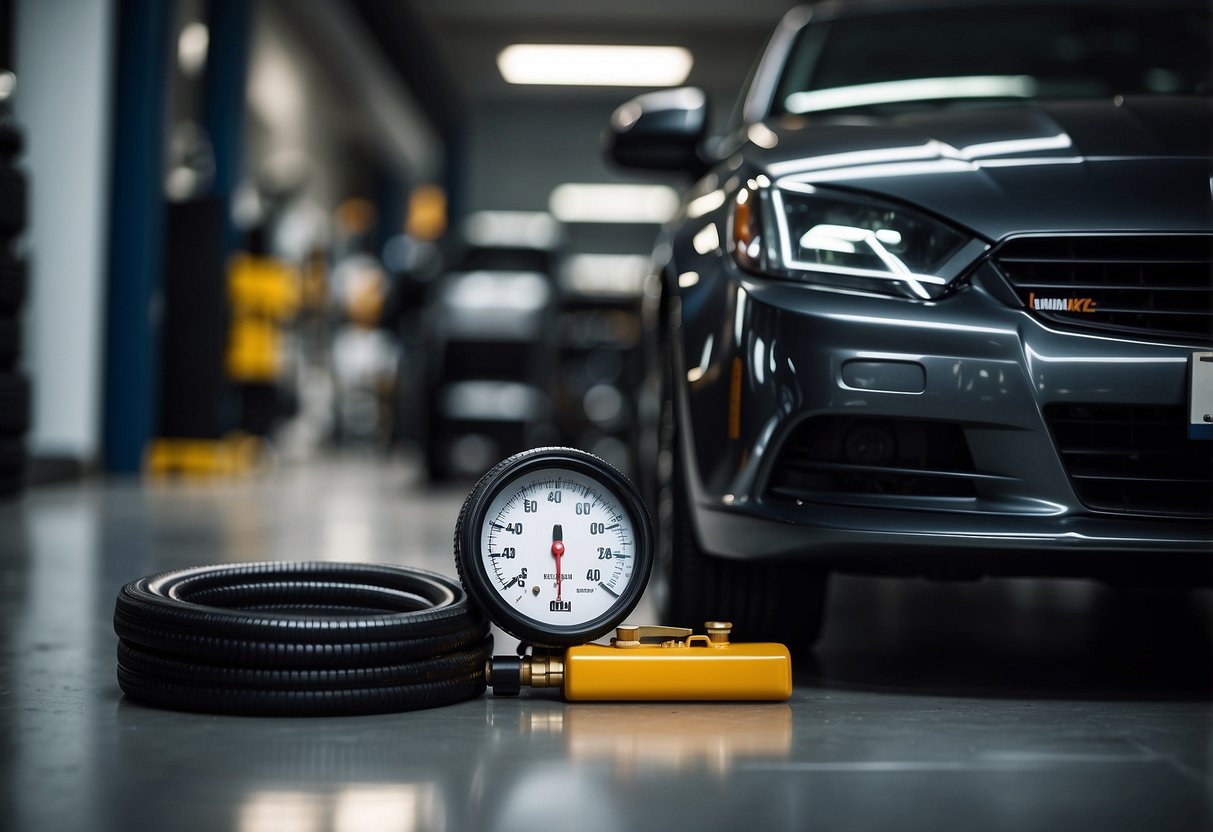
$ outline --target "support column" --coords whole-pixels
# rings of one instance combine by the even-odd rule
[[[103,425],[105,465],[110,472],[139,472],[146,443],[154,435],[158,390],[159,319],[158,308],[163,257],[165,203],[162,184],[166,118],[166,79],[169,59],[170,21],[174,4],[160,0],[118,0],[117,65],[115,88],[111,240],[105,362],[105,395]]]

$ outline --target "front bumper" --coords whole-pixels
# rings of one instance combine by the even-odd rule
[[[1017,306],[991,265],[982,266],[963,290],[932,304],[850,294],[744,275],[722,258],[698,264],[694,286],[672,288],[671,329],[684,475],[699,543],[708,552],[730,558],[813,559],[841,569],[875,563],[882,572],[909,569],[905,560],[985,563],[993,571],[1029,574],[1099,572],[1101,563],[1148,556],[1162,568],[1208,572],[1213,526],[1208,508],[1138,508],[1096,509],[1080,501],[1045,415],[1053,406],[1186,408],[1188,368],[1192,348],[1055,330]],[[935,444],[964,446],[933,453],[923,450],[882,462],[880,435],[905,443],[905,437],[935,436]],[[789,449],[812,455],[837,439],[836,460],[815,460],[813,476],[787,477]],[[876,442],[847,439],[860,423],[877,430]],[[925,469],[922,478],[911,475],[914,464]]]

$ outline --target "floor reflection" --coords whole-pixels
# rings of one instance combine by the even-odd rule
[[[330,793],[309,791],[258,791],[250,793],[239,806],[235,827],[238,832],[387,832],[411,832],[446,829],[445,808],[434,784],[357,784]]]
[[[557,709],[532,710],[521,714],[520,735],[549,734],[563,737],[568,758],[578,761],[603,760],[611,762],[619,774],[633,777],[638,770],[659,769],[677,770],[703,769],[720,775],[727,774],[739,759],[786,759],[792,750],[792,709],[785,703],[747,704],[567,704]]]

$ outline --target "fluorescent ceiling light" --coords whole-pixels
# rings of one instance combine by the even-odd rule
[[[1033,77],[1022,75],[1002,76],[970,76],[910,79],[791,93],[785,101],[786,111],[796,114],[902,102],[975,98],[1029,98],[1036,94],[1037,84]]]
[[[555,249],[560,242],[561,229],[553,217],[546,212],[522,211],[487,210],[473,213],[466,221],[464,229],[465,236],[469,244],[485,247],[522,247],[546,250]]]
[[[550,280],[545,276],[534,272],[512,271],[474,271],[451,277],[444,285],[443,302],[448,307],[462,311],[474,311],[509,314],[541,312],[547,305],[551,294]]]
[[[507,83],[518,84],[661,87],[681,85],[688,76],[693,63],[691,52],[683,47],[667,46],[581,45],[554,44],[515,44],[507,47],[498,54],[497,65]]]
[[[637,297],[641,295],[649,264],[649,258],[645,255],[627,255],[588,253],[571,256],[566,263],[561,285],[568,291],[587,295]]]
[[[550,211],[557,220],[568,223],[664,223],[674,216],[679,206],[679,196],[671,186],[662,185],[585,183],[565,183],[553,189],[549,203]]]

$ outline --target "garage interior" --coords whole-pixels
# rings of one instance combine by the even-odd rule
[[[650,249],[681,180],[627,173],[604,160],[601,136],[616,106],[646,87],[507,84],[497,61],[507,45],[533,43],[679,45],[694,57],[686,82],[707,90],[715,125],[723,125],[754,58],[791,2],[476,0],[255,0],[0,0],[0,109],[24,139],[0,152],[28,181],[22,227],[10,233],[28,285],[4,313],[18,327],[8,373],[28,380],[28,417],[4,436],[0,504],[0,731],[4,829],[509,830],[542,825],[581,829],[1059,829],[1213,829],[1213,598],[1210,591],[1069,579],[833,576],[823,632],[814,650],[794,652],[792,698],[780,703],[569,703],[547,690],[390,714],[315,718],[217,715],[150,708],[123,696],[115,676],[114,597],[125,582],[166,570],[204,564],[296,560],[395,564],[456,576],[450,541],[462,503],[479,475],[515,449],[561,443],[594,452],[633,476],[652,449],[643,433],[641,303]],[[473,282],[446,290],[452,308],[472,309],[461,328],[433,306],[443,275],[497,270],[516,282],[486,303]],[[502,308],[518,313],[487,350],[466,333],[498,325]],[[611,214],[602,186],[640,186]],[[627,621],[659,623],[650,591]],[[518,641],[494,627],[495,653],[512,653]],[[539,270],[552,282],[531,292],[524,276]]]

